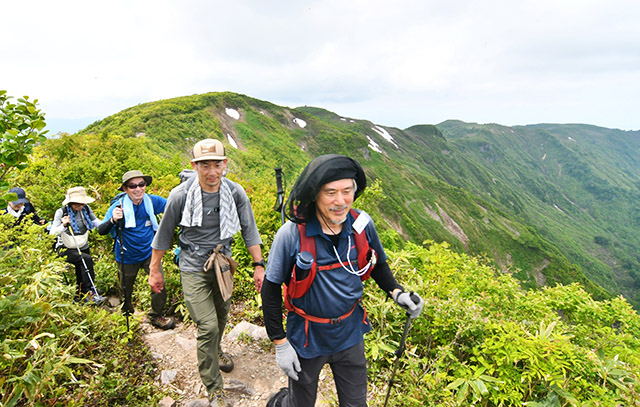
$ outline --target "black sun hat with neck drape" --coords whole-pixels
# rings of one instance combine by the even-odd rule
[[[298,178],[292,190],[286,203],[286,214],[287,218],[296,223],[304,223],[315,216],[315,200],[323,185],[336,180],[351,178],[356,181],[357,189],[355,195],[354,200],[363,192],[366,187],[366,177],[362,168],[358,162],[351,158],[337,154],[327,154],[315,158],[306,166]]]

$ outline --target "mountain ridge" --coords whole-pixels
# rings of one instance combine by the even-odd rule
[[[141,104],[114,114],[83,129],[78,135],[98,134],[104,137],[149,137],[155,153],[169,157],[177,153],[186,164],[190,145],[199,138],[212,137],[225,140],[234,170],[248,177],[266,176],[276,167],[282,167],[290,184],[312,156],[333,152],[352,156],[361,162],[371,182],[378,180],[386,198],[380,202],[378,215],[388,228],[396,229],[403,237],[419,243],[424,240],[447,241],[456,250],[485,255],[501,270],[512,272],[527,289],[546,284],[581,282],[597,299],[621,293],[637,307],[640,303],[636,289],[640,284],[640,258],[634,254],[640,249],[640,238],[634,228],[640,223],[640,209],[634,200],[640,195],[639,148],[640,133],[579,124],[538,124],[512,127],[495,124],[479,124],[450,120],[435,125],[420,124],[401,129],[377,124],[365,119],[348,118],[322,108],[306,106],[290,108],[231,92],[214,92]],[[240,116],[236,119],[228,115],[226,109],[236,110]]]

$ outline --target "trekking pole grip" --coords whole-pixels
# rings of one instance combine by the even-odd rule
[[[274,169],[276,178],[277,190],[277,200],[273,210],[280,213],[282,225],[285,223],[284,204],[284,193],[282,175],[282,167],[278,167]]]
[[[278,167],[274,169],[275,171],[276,180],[277,188],[277,194],[282,194],[284,193],[282,179],[282,168]]]

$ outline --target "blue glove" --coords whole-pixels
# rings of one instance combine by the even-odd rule
[[[298,375],[297,373],[301,371],[301,366],[297,355],[294,349],[288,341],[287,341],[282,344],[275,345],[276,355],[276,363],[288,376],[294,380],[298,381]]]
[[[393,298],[396,303],[406,310],[407,314],[412,319],[417,318],[421,313],[423,308],[424,302],[420,296],[414,292],[408,293],[402,291],[398,291]]]

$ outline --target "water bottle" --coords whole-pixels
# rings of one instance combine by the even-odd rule
[[[305,279],[308,275],[310,271],[314,261],[312,254],[306,251],[298,253],[296,260],[296,280],[299,281]]]

